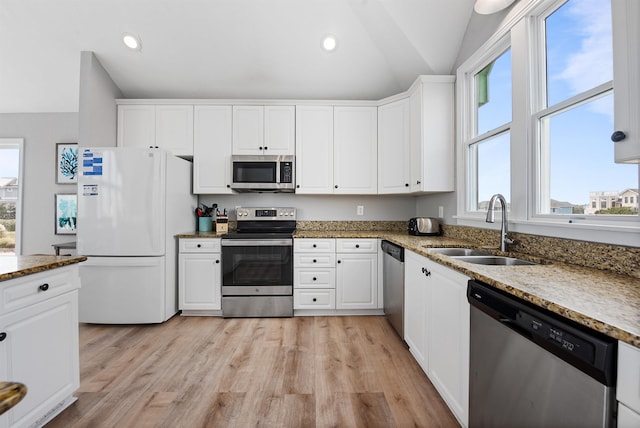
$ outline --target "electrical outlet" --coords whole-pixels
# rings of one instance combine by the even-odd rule
[[[357,208],[357,215],[359,216],[363,216],[364,214],[364,206],[360,205],[358,205]]]
[[[444,208],[443,206],[439,206],[438,209],[438,216],[439,218],[443,218],[444,216]]]

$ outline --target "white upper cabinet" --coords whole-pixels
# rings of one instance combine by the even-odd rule
[[[612,2],[613,29],[614,83],[614,132],[612,136],[615,146],[615,162],[622,163],[640,163],[640,100],[640,28],[637,24],[640,20],[640,3],[636,0],[618,0]]]
[[[232,154],[237,155],[293,155],[295,146],[295,108],[291,106],[233,106],[233,145]]]
[[[296,106],[296,193],[305,194],[333,194],[333,151],[334,147],[333,132],[333,106]]]
[[[339,194],[377,194],[377,107],[366,107],[334,106],[334,193]]]
[[[411,191],[410,180],[411,180],[410,161],[410,100],[406,98],[378,107],[378,194],[392,194],[407,193]]]
[[[157,147],[167,150],[177,156],[193,156],[193,105],[135,105],[118,105],[117,147]]]
[[[411,117],[410,122],[411,158],[411,192],[446,192],[454,190],[454,89],[455,76],[421,76],[410,90]]]
[[[196,105],[194,112],[194,147],[193,170],[193,194],[228,194],[232,193],[230,186],[231,175],[230,170],[230,163],[232,140],[232,106],[218,106]]]

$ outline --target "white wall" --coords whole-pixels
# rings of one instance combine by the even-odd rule
[[[79,126],[78,141],[81,146],[97,147],[116,146],[117,110],[115,99],[122,97],[122,93],[92,51],[81,51],[80,76],[79,107]]]
[[[415,215],[416,198],[411,196],[372,196],[342,195],[332,196],[281,194],[257,194],[247,193],[231,195],[204,195],[200,197],[199,201],[208,205],[216,202],[219,208],[227,208],[232,213],[236,206],[281,207],[288,206],[297,207],[297,220],[346,221],[370,221],[374,220],[385,221],[406,221]],[[356,209],[358,205],[364,205],[364,216],[356,216]]]
[[[78,113],[25,113],[23,114],[0,114],[0,138],[24,138],[24,183],[19,184],[23,186],[22,239],[22,254],[54,254],[51,244],[74,240],[75,236],[67,235],[54,235],[54,193],[76,193],[76,186],[68,184],[56,184],[55,165],[55,155],[56,143],[78,141]]]

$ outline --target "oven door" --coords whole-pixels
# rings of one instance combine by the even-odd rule
[[[279,239],[258,240],[250,239],[222,239],[222,296],[263,295],[293,295],[293,242],[291,238]]]

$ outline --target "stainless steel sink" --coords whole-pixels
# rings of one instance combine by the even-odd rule
[[[523,265],[536,265],[537,263],[532,262],[516,258],[507,257],[499,256],[459,256],[457,257],[452,257],[457,260],[475,264],[488,265],[512,266]]]
[[[466,248],[429,248],[430,251],[444,255],[453,257],[460,256],[489,256],[490,253],[483,251],[474,249]]]

